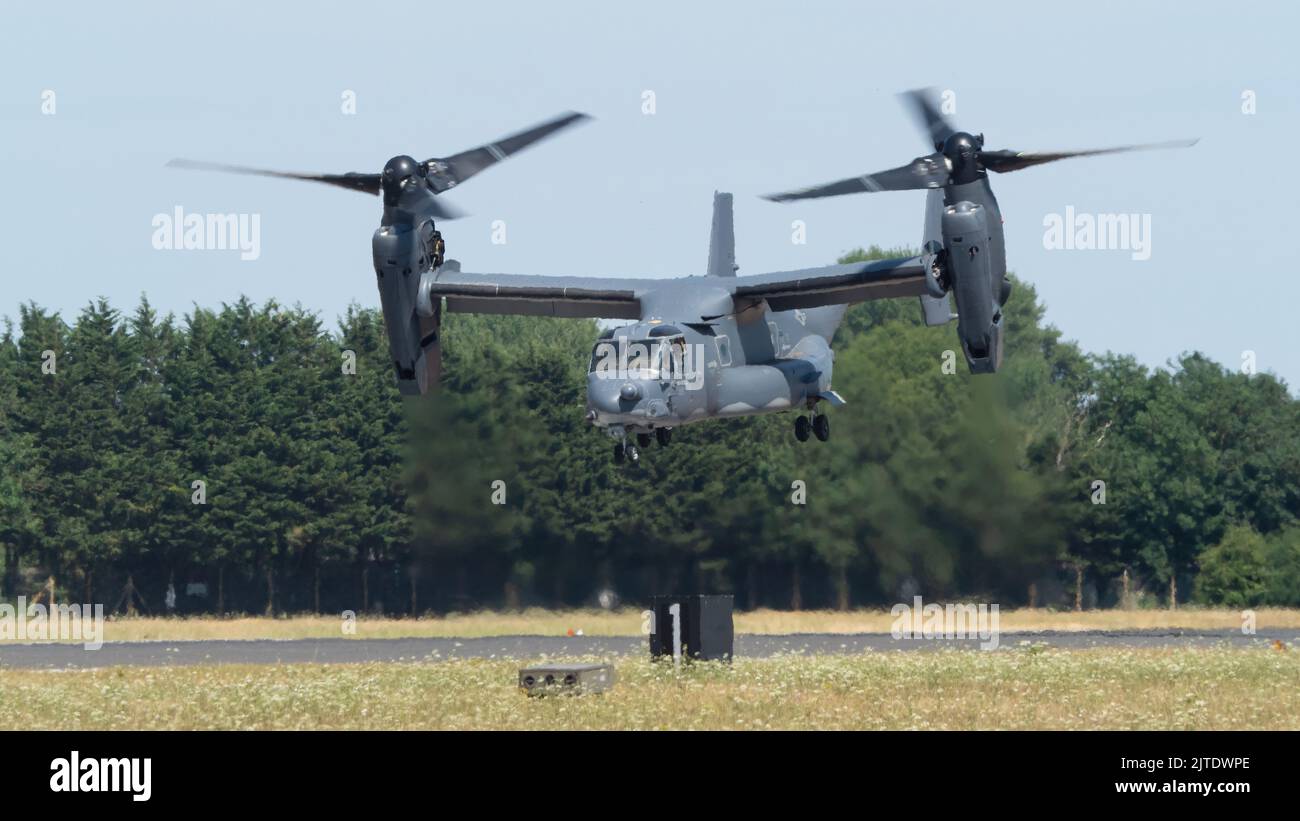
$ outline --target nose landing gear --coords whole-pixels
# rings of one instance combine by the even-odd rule
[[[616,439],[613,449],[613,458],[616,465],[630,462],[633,466],[639,463],[640,450],[650,446],[652,442],[657,442],[659,446],[666,447],[671,441],[672,428],[664,427],[659,427],[650,432],[629,432],[624,429],[610,429],[609,434]]]
[[[614,445],[613,456],[615,464],[622,464],[629,461],[634,466],[639,463],[639,449],[635,444],[619,442]]]

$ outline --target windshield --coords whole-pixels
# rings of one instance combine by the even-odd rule
[[[671,378],[681,370],[681,358],[684,341],[681,337],[669,338],[659,337],[650,339],[628,340],[624,339],[599,341],[594,347],[589,365],[589,372],[604,375],[610,378],[635,379],[650,379]]]

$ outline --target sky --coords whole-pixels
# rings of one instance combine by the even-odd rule
[[[0,108],[5,184],[0,200],[0,317],[31,301],[71,319],[98,295],[129,312],[144,293],[157,309],[178,314],[247,296],[305,306],[333,325],[349,303],[378,306],[369,242],[382,210],[377,198],[309,183],[173,170],[164,164],[176,156],[306,172],[378,171],[396,153],[423,158],[453,154],[573,108],[595,119],[483,173],[446,196],[469,217],[441,225],[450,253],[468,272],[672,277],[704,273],[713,191],[734,192],[740,275],[824,265],[857,246],[919,244],[924,193],[867,194],[793,204],[770,204],[757,195],[890,168],[931,151],[896,95],[926,86],[944,92],[957,127],[985,134],[988,148],[1062,150],[1200,137],[1193,149],[1072,160],[993,177],[1006,226],[1009,268],[1036,287],[1050,322],[1088,351],[1130,353],[1151,367],[1196,349],[1237,370],[1246,358],[1300,387],[1300,279],[1295,252],[1299,64],[1293,40],[1300,16],[1295,3],[881,3],[871,2],[441,3],[5,4],[0,23]],[[155,249],[155,218],[183,211],[257,216],[260,252],[255,260],[229,250]],[[1135,214],[1149,229],[1150,251],[1045,248],[1046,221],[1067,215]]]

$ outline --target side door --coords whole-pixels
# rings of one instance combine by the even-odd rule
[[[683,337],[677,337],[665,344],[665,357],[668,361],[671,378],[666,392],[669,397],[669,406],[674,416],[681,420],[700,415],[707,411],[708,393],[706,382],[708,370],[706,359],[706,346],[698,343],[690,343]]]

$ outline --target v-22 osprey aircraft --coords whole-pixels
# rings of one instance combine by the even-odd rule
[[[398,388],[405,395],[423,395],[438,384],[441,370],[441,319],[443,311],[630,320],[629,324],[603,331],[593,348],[587,376],[587,420],[613,438],[614,461],[635,463],[652,440],[666,447],[675,428],[705,420],[795,410],[795,438],[828,440],[831,425],[821,407],[845,404],[832,387],[834,353],[829,344],[848,306],[865,300],[918,297],[926,324],[940,325],[957,318],[960,346],[972,373],[995,373],[1002,360],[1002,308],[1010,295],[1001,215],[987,176],[1066,158],[1192,144],[1188,141],[1046,154],[983,149],[984,138],[954,129],[921,91],[906,94],[936,151],[897,168],[767,197],[779,201],[894,190],[928,190],[921,253],[917,256],[737,277],[732,195],[716,192],[706,274],[674,278],[636,278],[468,273],[446,254],[435,220],[459,216],[434,197],[542,138],[587,117],[573,112],[504,139],[445,158],[418,162],[405,155],[392,158],[380,174],[307,175],[179,161],[173,165],[312,180],[383,196],[384,216],[372,240],[373,260]]]

